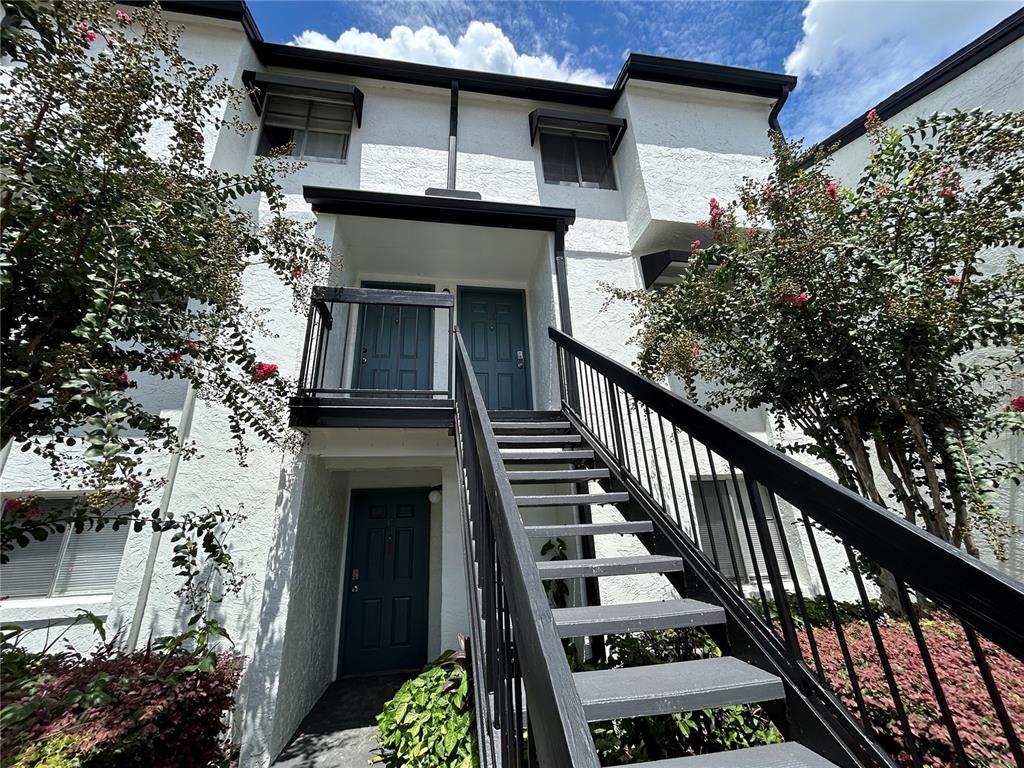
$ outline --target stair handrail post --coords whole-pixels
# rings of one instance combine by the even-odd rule
[[[512,641],[526,690],[530,747],[535,746],[541,768],[601,768],[581,699],[574,683],[529,540],[519,512],[490,421],[461,333],[455,328],[456,382],[462,396],[456,399],[456,420],[462,429],[468,428],[477,453],[483,501],[480,511],[488,516],[487,525],[494,545],[495,563],[501,571],[501,584],[511,626]],[[501,691],[495,689],[496,704]],[[497,643],[488,638],[489,647]],[[516,743],[523,741],[519,733]]]

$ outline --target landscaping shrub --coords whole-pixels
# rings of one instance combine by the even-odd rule
[[[384,762],[404,768],[472,768],[478,765],[474,710],[471,692],[470,672],[463,643],[459,651],[446,651],[416,677],[404,684],[377,717],[380,749],[373,762]]]
[[[643,760],[652,760],[703,754],[781,742],[782,737],[761,708],[755,705],[743,705],[679,713],[663,716],[627,719],[592,725],[592,732],[602,765],[621,765]],[[721,651],[704,630],[691,629],[609,637],[608,659],[599,666],[606,668],[615,668],[683,661],[721,656]]]
[[[922,632],[971,765],[977,768],[990,768],[1014,765],[1010,749],[961,626],[943,618],[921,619]],[[934,767],[959,765],[910,625],[902,620],[882,619],[878,625],[923,763]],[[863,690],[867,718],[878,740],[903,765],[912,765],[912,756],[900,737],[903,732],[870,629],[865,621],[850,621],[843,626],[858,681]],[[1024,677],[1024,664],[986,641],[980,641],[1009,715],[1020,733],[1024,723],[1024,694],[1020,685]],[[832,687],[854,714],[860,714],[835,630],[821,628],[814,632],[823,667]]]
[[[110,644],[101,645],[87,657],[76,653],[34,654],[5,641],[1,651],[3,681],[0,690],[0,726],[5,731],[0,753],[3,768],[115,768],[153,765],[157,754],[161,768],[203,768],[227,765],[226,714],[234,707],[234,695],[241,672],[241,657],[231,654],[197,654],[178,647],[152,648],[129,653]]]

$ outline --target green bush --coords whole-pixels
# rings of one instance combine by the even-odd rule
[[[380,749],[373,762],[384,762],[404,768],[472,768],[478,765],[474,713],[466,655],[464,647],[458,651],[446,651],[415,678],[405,683],[377,717]]]
[[[744,705],[679,713],[665,716],[637,718],[594,724],[591,731],[603,766],[622,765],[642,760],[658,760],[782,742],[782,737],[761,708],[755,705]],[[716,657],[721,655],[719,648],[703,630],[692,629],[610,637],[608,658],[600,667],[620,668]]]

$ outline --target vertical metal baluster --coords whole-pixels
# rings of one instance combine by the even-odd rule
[[[661,467],[658,458],[656,443],[653,430],[650,407],[645,405],[646,419],[650,441],[652,460],[654,467],[654,473],[657,480],[658,489],[661,500],[661,508],[667,515],[667,506],[661,474]]]
[[[903,742],[910,753],[914,768],[922,768],[922,763],[915,738],[912,732],[899,689],[868,597],[852,548],[848,544],[844,544],[845,549],[851,568],[868,624],[879,655],[879,660],[882,666],[903,733]]]
[[[628,392],[623,391],[623,410],[627,413],[628,431],[630,441],[633,466],[629,468],[629,472],[636,481],[638,485],[643,485],[640,476],[640,465],[637,455],[635,433],[632,417],[632,406],[630,405]]]
[[[903,582],[897,580],[897,592],[901,606],[908,619],[930,683],[946,728],[959,761],[963,765],[969,765],[960,735],[948,705],[947,699],[929,650],[927,646],[927,641],[920,626],[916,613],[916,609]]]
[[[640,401],[634,397],[634,403],[636,407],[637,425],[637,432],[641,447],[641,452],[643,459],[645,474],[648,484],[645,489],[651,498],[654,499],[654,484],[652,478],[646,444],[644,438],[640,412]]]
[[[308,314],[299,375],[299,391],[300,395],[310,388],[307,378],[309,363],[309,355],[314,319],[317,310],[311,302]]]
[[[808,517],[801,512],[800,515],[803,520],[818,574],[821,581],[832,621],[836,631],[838,641],[841,651],[862,724],[867,733],[871,734],[871,728],[868,712],[854,662],[850,651],[845,632],[832,592]]]
[[[728,551],[733,570],[733,575],[737,591],[741,596],[743,593],[742,579],[733,544],[729,516],[727,507],[723,502],[715,464],[715,459],[709,447],[704,445],[712,478],[712,483],[719,508]]]
[[[690,485],[689,474],[685,468],[679,443],[679,429],[673,426],[673,434],[677,457],[681,473],[681,483],[683,487],[691,527],[689,539],[696,545],[698,541],[698,527],[690,492]]]
[[[766,488],[773,514],[776,530],[778,534],[793,586],[798,608],[801,614],[810,649],[817,673],[821,679],[825,679],[817,643],[803,597],[799,576],[792,557],[786,532],[782,527],[781,517],[774,492]]]
[[[756,551],[750,530],[743,501],[744,494],[741,490],[738,482],[734,465],[729,461],[729,469],[734,491],[739,507],[740,517],[752,565],[757,582],[757,586],[760,598],[762,611],[767,624],[772,627],[773,623],[770,617],[770,612],[767,597],[764,588]]]
[[[625,467],[625,451],[622,436],[622,427],[620,419],[618,403],[618,386],[606,378],[606,390],[609,403],[613,438],[614,442],[612,448],[612,452],[618,463],[621,469]]]
[[[664,419],[659,413],[658,418],[659,428],[662,440],[662,444],[665,456],[665,460],[670,487],[670,491],[673,502],[673,506],[675,514],[676,523],[681,527],[681,518],[678,503],[678,496],[674,482],[674,474],[671,467],[671,455],[668,447],[664,425]],[[682,467],[680,467],[681,472],[682,474]]]
[[[971,649],[1001,725],[1008,742],[1011,753],[1018,768],[1024,765],[1024,751],[1021,746],[1020,740],[1015,731],[1012,719],[1007,710],[1000,692],[975,631],[965,623],[961,621],[965,636]]]
[[[708,537],[714,565],[716,569],[721,573],[721,567],[716,545],[714,540],[712,523],[709,514],[704,491],[704,484],[702,480],[693,437],[687,434],[697,480],[697,488],[700,498],[702,510],[707,527]],[[700,537],[698,528],[694,528],[694,541],[699,543]]]

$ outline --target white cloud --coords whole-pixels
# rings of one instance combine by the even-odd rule
[[[871,0],[810,0],[803,12],[802,37],[785,61],[786,71],[801,78],[793,98],[801,107],[792,134],[816,141],[861,114],[1015,11],[1023,3],[1016,1],[949,0],[942,2],[914,2],[903,0],[882,3]]]
[[[416,30],[403,25],[394,27],[387,38],[352,27],[333,40],[319,31],[307,30],[293,38],[292,45],[443,66],[602,86],[607,84],[603,76],[593,69],[574,67],[568,55],[560,61],[545,52],[534,55],[519,52],[503,30],[491,22],[470,21],[456,43],[433,27],[425,25]]]

